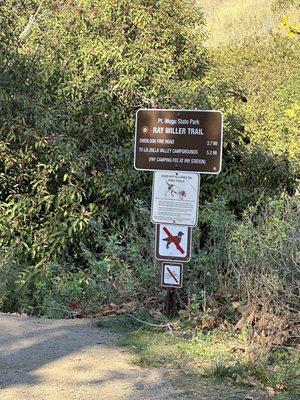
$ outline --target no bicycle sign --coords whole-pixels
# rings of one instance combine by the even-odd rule
[[[181,288],[182,286],[183,264],[178,263],[174,264],[166,262],[162,264],[162,286],[164,287],[177,288]]]

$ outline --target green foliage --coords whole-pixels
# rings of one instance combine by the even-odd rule
[[[0,28],[1,39],[0,76],[0,150],[1,154],[0,169],[0,242],[5,258],[15,251],[15,267],[20,273],[16,282],[20,292],[18,307],[28,303],[34,309],[43,303],[43,299],[56,282],[56,292],[62,291],[60,297],[81,297],[81,289],[76,274],[90,275],[89,279],[94,279],[94,266],[104,264],[103,271],[107,270],[111,280],[119,271],[128,289],[131,285],[129,269],[122,270],[118,252],[124,241],[122,237],[131,220],[127,216],[132,212],[134,198],[148,199],[143,188],[149,186],[148,178],[132,169],[132,136],[135,112],[138,107],[147,105],[151,99],[167,103],[173,93],[173,85],[191,84],[202,76],[207,63],[202,44],[202,13],[190,2],[176,1],[172,3],[148,1],[69,1],[43,2],[41,6],[39,1],[21,2],[6,0],[1,3]],[[88,235],[101,236],[101,244],[92,239]],[[146,275],[140,274],[142,284],[150,278]],[[68,285],[74,286],[74,291],[66,295]],[[111,255],[108,262],[102,244]],[[4,308],[10,308],[8,299]]]
[[[287,39],[277,28],[277,23],[272,28],[277,30],[269,40],[257,41],[255,37],[244,42],[243,46],[237,47],[230,45],[213,52],[215,63],[214,67],[210,72],[213,78],[217,77],[222,80],[234,81],[241,92],[246,94],[247,100],[243,107],[244,125],[245,135],[248,139],[250,150],[258,147],[268,153],[268,156],[276,155],[273,170],[274,176],[280,163],[284,169],[284,162],[292,170],[299,170],[298,154],[299,150],[299,108],[300,100],[298,87],[299,77],[299,42],[298,38]]]
[[[262,363],[249,363],[240,360],[235,362],[229,361],[219,360],[211,365],[211,367],[206,370],[207,377],[208,376],[223,380],[228,378],[237,383],[240,384],[252,386],[255,381],[266,387],[274,389],[274,393],[288,393],[293,400],[293,395],[298,396],[300,392],[299,379],[299,369],[300,363],[299,354],[295,351],[282,351],[275,350],[269,354],[269,359]]]
[[[298,86],[299,78],[299,61],[298,41],[296,37],[288,39],[278,30],[277,26],[281,18],[283,7],[275,12],[275,19],[270,26],[272,36],[258,39],[259,33],[253,33],[252,37],[244,38],[238,46],[231,42],[217,49],[209,49],[214,62],[213,67],[207,73],[205,79],[210,82],[218,81],[227,82],[227,109],[228,107],[228,97],[234,98],[233,105],[244,102],[239,108],[240,118],[233,123],[237,131],[242,131],[238,141],[233,137],[225,141],[224,149],[225,159],[224,166],[232,159],[231,173],[225,170],[217,179],[216,184],[222,184],[222,196],[228,199],[231,208],[241,213],[248,204],[252,204],[264,197],[271,197],[285,191],[291,195],[295,193],[296,183],[296,178],[299,174],[299,106],[300,102]],[[235,3],[235,8],[228,9],[234,16],[239,3]],[[224,2],[218,7],[229,6],[229,2]],[[270,5],[260,2],[262,7],[266,9]],[[254,2],[247,2],[247,6],[254,7]],[[231,185],[235,187],[233,191],[228,189]],[[209,198],[205,192],[203,199]],[[223,180],[227,185],[227,189],[223,185]]]
[[[19,305],[18,301],[19,295],[19,291],[18,278],[22,270],[18,263],[19,251],[17,247],[12,247],[8,250],[4,249],[0,252],[1,259],[0,264],[0,278],[1,276],[0,285],[0,306],[2,310],[7,311],[18,309]]]
[[[253,335],[272,340],[259,345],[269,351],[271,345],[293,340],[296,310],[299,305],[299,252],[297,204],[299,109],[299,62],[297,22],[285,16],[279,31],[278,26],[282,15],[296,9],[293,1],[255,1],[257,13],[253,14],[253,2],[237,1],[234,16],[231,0],[222,3],[209,1],[209,7],[225,6],[225,12],[211,13],[215,20],[208,24],[209,30],[217,29],[219,35],[206,40],[202,10],[191,0],[80,0],[30,1],[2,0],[0,7],[0,309],[7,311],[20,310],[53,318],[83,315],[96,310],[103,304],[130,302],[155,307],[161,303],[165,293],[160,288],[160,264],[153,262],[154,231],[149,219],[151,175],[133,170],[132,159],[135,111],[140,107],[221,109],[224,113],[224,135],[223,170],[219,176],[204,176],[201,182],[201,202],[199,227],[194,230],[194,252],[192,261],[185,269],[185,285],[178,295],[181,311],[180,326],[194,338],[187,340],[147,330],[138,322],[121,317],[117,322],[102,321],[102,325],[128,330],[144,330],[128,336],[126,345],[133,345],[140,355],[137,362],[141,365],[160,365],[176,360],[200,361],[215,376],[246,378],[249,373],[265,385],[295,392],[297,376],[294,368],[299,360],[272,352],[258,362],[231,352],[233,341],[253,346]],[[215,326],[233,326],[245,313],[242,308],[254,307],[255,319],[246,321],[240,334],[226,336],[212,331]],[[266,324],[259,332],[257,310],[264,313]],[[142,314],[141,319],[154,322],[149,316]],[[208,54],[204,42],[212,44]]]
[[[207,176],[202,179],[201,202],[213,202],[212,213],[205,205],[201,229],[195,233],[196,256],[191,267],[191,293],[197,293],[205,286],[218,288],[224,276],[229,280],[230,272],[224,273],[228,265],[228,244],[222,241],[236,225],[236,214],[241,218],[245,210],[262,198],[295,193],[296,174],[290,158],[294,159],[296,151],[294,139],[298,103],[288,104],[289,91],[284,94],[285,111],[278,126],[268,116],[264,129],[273,124],[275,146],[265,146],[259,138],[262,134],[257,125],[253,128],[242,106],[244,95],[234,78],[219,74],[204,48],[203,17],[201,9],[192,1],[116,0],[25,1],[3,0],[0,6],[0,189],[1,303],[4,310],[23,310],[38,314],[47,313],[52,316],[73,315],[70,304],[77,303],[83,311],[90,311],[102,303],[133,300],[141,301],[151,295],[160,300],[163,294],[159,289],[159,264],[153,266],[153,234],[149,218],[149,208],[151,176],[133,170],[132,151],[135,113],[138,108],[154,105],[160,107],[221,109],[225,114],[223,172],[217,177]],[[293,60],[284,46],[287,61],[294,71]],[[276,139],[284,134],[288,138],[288,147]],[[288,89],[293,90],[293,78],[288,83]],[[278,50],[275,45],[272,55]]]
[[[247,301],[253,305],[264,297],[268,298],[273,307],[280,303],[288,313],[289,308],[296,307],[298,293],[297,284],[299,277],[299,244],[297,238],[299,234],[299,217],[297,209],[298,199],[293,199],[272,200],[267,203],[261,202],[245,211],[242,218],[236,218],[227,208],[224,200],[217,200],[202,207],[200,214],[200,221],[201,239],[197,228],[195,235],[196,248],[194,257],[191,263],[188,278],[186,282],[189,292],[195,294],[203,310],[203,288],[205,288],[207,297],[206,302],[212,301],[211,297],[215,292],[220,296],[230,296]]]

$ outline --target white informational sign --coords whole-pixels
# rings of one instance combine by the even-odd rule
[[[155,258],[158,260],[167,260],[187,262],[191,260],[191,244],[192,228],[187,226],[164,224],[158,224],[156,227],[155,254]]]
[[[196,173],[168,171],[158,171],[154,173],[152,196],[152,201],[151,218],[153,223],[158,224],[173,224],[189,226],[193,227],[197,225],[198,213],[200,182],[200,175]]]
[[[165,262],[167,263],[162,263],[162,286],[165,287],[170,287],[181,288],[182,286],[183,265],[178,263],[174,264]]]

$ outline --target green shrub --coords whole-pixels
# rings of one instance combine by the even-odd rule
[[[225,200],[218,200],[202,207],[200,215],[201,236],[195,235],[195,253],[185,279],[186,291],[181,294],[182,303],[188,306],[183,319],[189,321],[189,325],[196,330],[209,330],[220,326],[225,320],[227,325],[248,332],[249,358],[253,361],[264,358],[272,347],[295,343],[299,334],[297,323],[299,303],[299,227],[298,198],[277,200],[269,200],[266,204],[264,199],[254,207],[250,207],[240,219],[227,210]]]
[[[207,64],[202,42],[203,21],[200,10],[190,2],[179,0],[172,2],[140,1],[45,1],[41,5],[39,1],[20,2],[6,0],[1,3],[0,26],[0,105],[0,185],[0,244],[7,254],[14,253],[16,241],[20,250],[13,256],[15,268],[19,272],[17,281],[24,294],[23,303],[36,309],[58,278],[66,281],[64,285],[77,285],[69,274],[81,274],[91,270],[91,263],[105,263],[107,253],[112,254],[113,271],[107,281],[123,274],[124,290],[130,290],[130,270],[122,268],[122,261],[114,255],[122,234],[130,222],[134,198],[148,200],[149,179],[145,175],[135,172],[132,166],[132,146],[135,109],[152,101],[169,104],[174,87],[186,88],[185,97],[196,80],[201,79]],[[89,234],[96,234],[101,236],[106,249],[95,249],[95,241],[89,246]],[[150,276],[140,274],[143,284]],[[52,266],[57,264],[64,267],[53,270]],[[5,307],[12,303],[8,297]]]
[[[2,306],[7,310],[21,309],[41,314],[52,303],[68,309],[70,302],[84,303],[87,297],[95,297],[95,305],[113,300],[143,299],[151,294],[160,298],[158,267],[153,280],[152,233],[148,212],[151,193],[151,175],[133,170],[132,152],[135,112],[139,107],[184,108],[222,109],[225,115],[224,132],[224,167],[221,175],[203,177],[201,189],[201,203],[223,196],[226,204],[222,214],[228,209],[240,216],[249,205],[255,204],[262,195],[270,197],[294,192],[296,176],[288,157],[269,150],[260,143],[250,144],[241,107],[241,94],[230,79],[208,73],[211,62],[203,46],[204,39],[202,10],[191,1],[108,0],[28,1],[3,0],[1,4],[0,31],[0,244],[6,264],[2,271],[14,271],[12,281],[17,289],[8,290],[3,286]],[[196,256],[209,259],[211,250]],[[227,250],[219,248],[220,255]],[[227,213],[229,220],[235,216]]]
[[[18,259],[21,255],[21,249],[16,245],[13,249],[13,247],[6,251],[2,249],[0,253],[1,260],[0,263],[0,308],[4,311],[9,311],[13,309],[19,309],[20,305],[20,286],[18,283],[18,278],[22,270],[18,264]]]

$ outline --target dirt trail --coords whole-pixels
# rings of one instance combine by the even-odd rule
[[[220,386],[214,387],[198,387],[196,391],[182,387],[183,380],[172,377],[165,371],[153,368],[142,369],[129,363],[131,356],[127,350],[117,346],[115,342],[119,338],[118,334],[93,327],[90,320],[57,320],[37,319],[21,316],[0,313],[0,400],[124,400],[203,399],[217,400],[230,399],[246,399],[245,390],[238,391]]]
[[[114,342],[118,338],[117,334],[94,328],[89,320],[55,320],[37,319],[20,316],[0,314],[0,400],[58,400],[63,399],[84,400],[152,399],[167,398],[171,393],[178,394],[164,378],[161,371],[154,369],[142,369],[129,364],[130,356],[126,350],[116,346]]]

